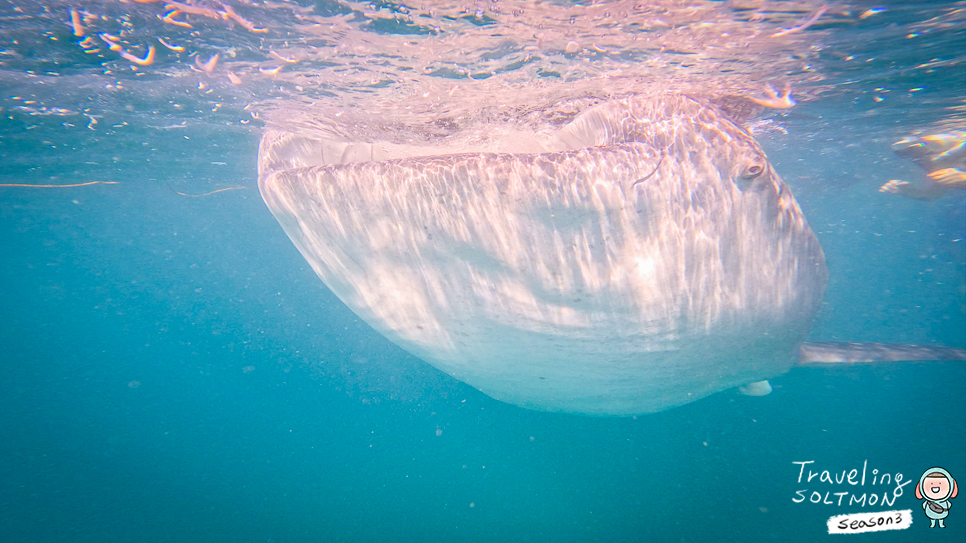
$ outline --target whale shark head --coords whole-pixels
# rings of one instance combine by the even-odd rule
[[[264,201],[315,272],[342,301],[380,333],[424,361],[500,400],[534,409],[596,415],[625,415],[652,412],[687,403],[718,391],[774,377],[791,369],[823,294],[828,275],[822,250],[796,201],[755,140],[710,104],[687,96],[670,94],[606,102],[588,109],[550,137],[520,137],[497,153],[477,148],[449,154],[445,148],[325,138],[273,131],[264,134],[259,153],[259,184]]]

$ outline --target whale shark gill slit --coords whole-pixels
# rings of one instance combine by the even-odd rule
[[[659,169],[664,159],[665,154],[663,152],[657,164],[651,172],[644,177],[634,182],[631,186],[632,188],[641,183],[652,177]]]

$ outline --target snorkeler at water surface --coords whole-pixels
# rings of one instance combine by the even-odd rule
[[[924,136],[914,135],[906,137],[892,145],[894,152],[900,156],[910,158],[927,172],[927,180],[918,186],[905,181],[892,180],[880,187],[879,191],[902,195],[910,198],[928,200],[938,199],[946,194],[950,189],[966,190],[966,131],[957,130],[946,133],[933,134]]]

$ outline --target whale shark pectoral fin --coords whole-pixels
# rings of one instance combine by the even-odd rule
[[[761,380],[763,381],[754,382],[738,388],[740,393],[747,396],[764,396],[769,394],[772,392],[772,388],[768,380]]]
[[[802,366],[848,363],[867,363],[893,361],[931,361],[966,360],[966,349],[962,349],[938,346],[925,346],[877,343],[840,343],[806,342],[799,347],[799,359],[797,365]]]

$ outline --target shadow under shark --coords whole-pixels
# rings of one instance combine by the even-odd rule
[[[823,251],[793,196],[753,138],[712,105],[685,95],[627,98],[594,106],[543,142],[534,135],[512,142],[513,152],[458,152],[401,144],[356,142],[271,131],[263,135],[259,156],[259,186],[265,203],[313,269],[336,295],[371,326],[407,351],[499,400],[534,409],[593,415],[632,415],[668,409],[735,386],[752,395],[768,394],[767,380],[802,364],[894,360],[966,359],[962,349],[871,344],[804,343],[824,292],[828,275]]]

